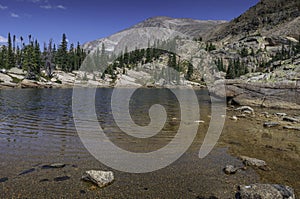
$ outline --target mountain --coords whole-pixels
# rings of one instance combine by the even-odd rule
[[[171,33],[178,34],[182,36],[193,38],[197,37],[197,38],[210,32],[212,29],[221,24],[226,23],[226,21],[221,20],[217,21],[211,20],[198,20],[183,18],[178,19],[174,18],[159,16],[161,17],[153,17],[139,23],[131,27],[108,37],[89,42],[84,44],[84,48],[87,50],[91,50],[97,48],[97,47],[101,48],[103,42],[105,46],[107,51],[114,51],[115,47],[120,44],[120,41],[130,34],[130,38],[133,42],[138,39],[147,40],[145,41],[156,39],[163,40],[168,39]]]
[[[189,85],[213,85],[215,80],[226,86],[226,96],[231,102],[241,105],[256,105],[254,106],[300,109],[299,92],[300,86],[299,82],[300,78],[300,0],[262,0],[238,17],[229,22],[223,21],[205,21],[189,19],[176,19],[168,17],[158,17],[150,18],[127,29],[108,37],[87,43],[83,46],[87,50],[100,49],[103,43],[108,51],[112,51],[116,55],[123,53],[102,75],[104,82],[115,85],[137,84],[145,86],[168,85],[174,83],[167,75],[167,81],[163,81],[165,77],[165,66],[172,66],[179,71],[180,78],[186,78]],[[163,53],[158,55],[154,49],[146,48],[154,45],[158,48],[166,50],[177,55]],[[169,46],[161,47],[162,42],[176,46],[176,52]],[[215,83],[216,94],[221,96],[225,93],[218,94],[219,84]],[[126,49],[133,53],[128,55]],[[178,60],[174,66],[173,59]],[[141,80],[149,77],[146,82]],[[133,60],[128,62],[128,57]],[[174,76],[175,81],[179,78]],[[135,49],[146,49],[145,51]]]
[[[246,36],[250,34],[257,33],[264,35],[283,35],[298,38],[300,33],[299,25],[300,19],[300,0],[261,0],[260,2],[241,15],[230,22],[219,26],[210,33],[206,34],[205,38],[211,40],[221,40],[226,38],[237,37],[242,37]]]
[[[227,21],[204,20],[196,20],[188,18],[179,18],[179,19],[167,17],[154,17],[146,20],[132,27],[135,28],[156,27],[171,29],[182,33],[192,37],[196,37],[200,35],[200,36],[211,31],[212,29],[213,28],[220,24],[226,23]]]

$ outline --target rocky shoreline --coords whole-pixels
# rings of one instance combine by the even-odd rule
[[[228,107],[226,124],[233,128],[224,128],[221,138],[220,145],[229,147],[229,153],[234,156],[240,158],[243,162],[245,166],[238,166],[230,164],[224,166],[224,172],[230,176],[243,171],[249,166],[253,168],[259,174],[261,179],[260,184],[244,185],[239,186],[238,198],[254,198],[259,195],[262,198],[295,198],[299,193],[299,182],[296,178],[300,175],[296,171],[296,165],[299,160],[299,137],[300,123],[298,110],[288,110],[264,108],[252,108],[247,106],[236,108],[235,106]],[[290,192],[292,186],[295,189],[295,195]],[[282,183],[286,185],[277,185]]]
[[[280,109],[293,109],[300,110],[300,81],[287,81],[267,82],[249,81],[249,79],[230,79],[226,80],[222,79],[214,82],[213,86],[210,90],[211,94],[221,97],[226,97],[229,103],[235,105],[261,107]],[[75,71],[71,73],[67,73],[60,71],[54,71],[54,76],[50,79],[48,79],[41,77],[39,81],[25,79],[25,72],[16,68],[14,68],[4,73],[0,73],[0,89],[23,88],[62,88],[85,87],[97,87],[101,88],[105,87],[107,88],[116,86],[121,87],[136,87],[153,88],[172,87],[172,85],[164,85],[164,82],[158,83],[148,83],[144,85],[136,83],[138,78],[136,77],[142,75],[132,71],[133,75],[122,75],[111,85],[111,80],[107,79],[104,80],[99,77],[102,75],[95,73],[88,74],[79,71]],[[195,89],[202,89],[207,87],[198,83],[186,81],[185,84],[191,86]],[[226,93],[219,89],[223,87],[225,84]]]
[[[270,108],[281,109],[293,109],[300,110],[300,81],[286,81],[270,83],[271,82],[249,82],[239,79],[234,80],[221,80],[216,82],[214,86],[213,92],[218,96],[227,97],[229,102],[235,105],[239,105],[243,106],[245,105],[250,106]],[[219,85],[225,85],[226,93],[221,93],[223,92],[217,89],[221,86]]]

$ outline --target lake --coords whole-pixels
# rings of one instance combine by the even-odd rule
[[[226,176],[222,170],[226,164],[242,165],[241,161],[228,153],[228,146],[237,144],[229,142],[225,136],[209,155],[203,159],[198,158],[198,154],[211,120],[211,101],[207,90],[195,90],[199,104],[194,106],[200,109],[197,134],[186,153],[173,163],[166,167],[152,172],[141,174],[118,171],[103,164],[90,154],[81,141],[75,127],[72,109],[72,89],[14,89],[12,90],[0,90],[0,145],[1,149],[0,168],[0,194],[4,198],[18,197],[25,198],[55,198],[68,197],[77,198],[81,197],[126,198],[159,198],[180,197],[189,198],[217,196],[225,196],[229,198],[236,192],[237,185],[259,182],[259,175],[252,169],[237,173],[234,177]],[[167,114],[166,122],[161,131],[157,134],[147,139],[135,138],[122,132],[114,119],[110,103],[113,89],[99,87],[96,91],[95,100],[95,108],[98,121],[109,141],[122,149],[136,153],[148,153],[162,148],[170,143],[179,129],[181,109],[178,101],[173,93],[166,89],[138,89],[134,94],[130,102],[130,115],[135,124],[146,127],[151,121],[148,113],[151,106],[157,104],[164,106]],[[96,188],[92,184],[79,180],[84,172],[93,169],[114,171],[116,180],[113,184],[103,189]],[[43,166],[52,163],[65,163],[66,167],[59,169],[43,169]],[[226,120],[225,133],[237,127],[237,125]],[[85,122],[90,118],[80,118],[80,122]],[[112,154],[111,158],[117,161],[118,157]],[[123,124],[129,121],[124,119]],[[82,101],[88,97],[83,96]],[[83,88],[88,92],[88,88]],[[156,159],[152,161],[160,161]]]

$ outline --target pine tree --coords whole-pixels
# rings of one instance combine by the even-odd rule
[[[226,74],[226,79],[234,79],[235,78],[235,74],[234,65],[232,61],[233,60],[229,60],[229,63]]]
[[[61,43],[58,49],[57,54],[57,59],[56,61],[58,65],[63,71],[68,72],[69,72],[68,63],[68,52],[67,50],[68,46],[66,34],[63,34]]]
[[[241,57],[244,58],[242,57],[247,57],[248,55],[248,48],[247,50],[244,46],[244,49],[243,47],[240,53]]]
[[[100,63],[97,64],[100,64],[100,72],[104,72],[104,71],[108,66],[108,57],[106,51],[106,49],[104,44],[103,42],[101,48]]]
[[[193,72],[193,65],[191,64],[192,58],[191,59],[188,63],[186,78],[187,80],[191,80],[194,70]]]
[[[34,49],[34,60],[36,64],[36,68],[37,67],[35,70],[36,74],[39,74],[40,73],[40,69],[42,65],[42,60],[40,46],[37,40],[35,40]]]
[[[70,49],[68,55],[68,71],[70,72],[74,70],[75,70],[75,63],[76,55],[74,47],[74,46],[73,42],[70,46]]]
[[[6,64],[7,60],[6,62],[7,56],[7,48],[4,44],[1,48],[0,59],[0,67],[3,68],[4,67],[5,69]]]
[[[31,42],[32,43],[24,47],[24,53],[23,70],[24,68],[27,72],[26,78],[29,79],[36,80],[39,73],[39,69],[38,67],[35,59],[36,57],[33,43]]]
[[[14,57],[14,53],[13,51],[11,37],[10,33],[8,33],[8,41],[7,54],[5,68],[7,69],[11,69],[9,68],[15,67]]]

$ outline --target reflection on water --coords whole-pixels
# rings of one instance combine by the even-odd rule
[[[69,156],[82,153],[83,147],[76,133],[72,116],[72,89],[15,89],[13,90],[0,90],[0,138],[1,156],[12,156],[16,158],[33,158],[45,155],[52,155]],[[96,96],[96,108],[98,119],[107,136],[117,145],[123,148],[134,151],[148,151],[157,149],[162,147],[168,143],[176,133],[180,120],[180,109],[179,104],[174,94],[166,89],[140,89],[135,92],[130,102],[130,114],[135,123],[142,126],[148,125],[150,121],[148,113],[150,107],[154,104],[160,104],[164,106],[168,115],[167,122],[162,131],[153,137],[148,139],[137,139],[122,133],[115,123],[111,113],[110,100],[112,89],[97,89]],[[209,97],[207,91],[206,90],[195,91],[199,99],[201,111],[201,115],[209,115]]]

